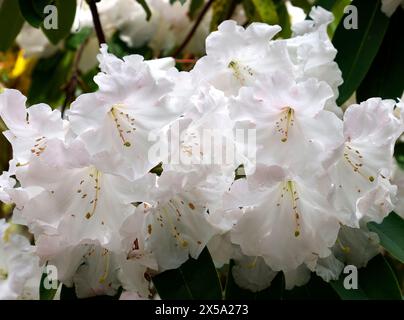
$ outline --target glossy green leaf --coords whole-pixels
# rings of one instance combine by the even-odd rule
[[[404,42],[402,36],[404,28],[404,11],[400,6],[391,18],[390,20],[390,24],[378,53],[369,71],[357,91],[357,101],[364,101],[371,97],[378,97],[395,99],[401,97],[404,90],[404,82],[403,78],[404,74]]]
[[[55,0],[54,5],[56,6],[58,14],[57,15],[58,18],[57,29],[46,29],[43,25],[42,28],[43,32],[47,37],[53,44],[57,44],[69,35],[73,24],[76,12],[76,0]]]
[[[382,42],[390,20],[381,11],[381,0],[355,0],[351,3],[357,8],[358,16],[358,29],[345,29],[344,23],[339,24],[333,38],[333,43],[338,51],[336,61],[341,69],[344,82],[339,88],[340,94],[337,103],[341,105],[350,98],[359,86],[370,68]],[[350,12],[342,18],[343,21]]]
[[[225,299],[228,300],[280,300],[283,298],[284,286],[284,278],[281,272],[273,279],[270,287],[264,290],[257,292],[253,292],[249,290],[240,288],[235,282],[232,272],[232,269],[234,265],[234,261],[231,261],[228,274],[225,291]]]
[[[380,241],[381,245],[393,256],[398,260],[404,263],[404,219],[403,219],[395,213],[393,212],[388,215],[380,225],[374,222],[369,223],[368,226],[369,230],[374,232],[378,234]]]
[[[44,286],[44,285],[47,275],[46,273],[43,273],[41,277],[41,280],[39,288],[39,294],[40,300],[53,300],[57,291],[57,289],[46,289]]]
[[[15,39],[23,26],[24,20],[20,12],[19,6],[17,0],[3,0],[0,10],[0,30],[2,30],[0,33],[0,51],[5,51],[9,49],[13,44]]]
[[[39,13],[36,7],[35,9],[34,2],[36,0],[18,0],[19,5],[21,14],[30,25],[36,28],[38,28],[41,26],[43,18],[43,14]]]
[[[146,20],[149,21],[152,15],[152,13],[149,6],[148,5],[146,1],[147,0],[136,0],[142,7],[144,10],[146,14]]]
[[[330,284],[343,300],[365,300],[372,299],[401,300],[402,296],[400,290],[397,280],[393,271],[388,263],[382,255],[378,255],[371,260],[366,267],[358,270],[358,289],[345,289],[343,283],[346,275],[342,274],[341,275],[338,281],[331,281]]]
[[[166,271],[154,277],[153,282],[159,294],[162,299],[169,299],[173,300],[177,299],[186,300],[196,299],[209,300],[222,300],[222,290],[218,275],[208,250],[205,248],[202,252],[197,260],[191,258],[177,269]]]

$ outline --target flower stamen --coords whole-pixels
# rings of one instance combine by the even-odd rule
[[[281,142],[287,142],[287,141],[289,137],[289,129],[294,126],[294,110],[290,107],[286,107],[282,109],[282,110],[280,119],[275,123],[276,127],[275,128],[278,133],[281,134],[282,138],[281,137]]]

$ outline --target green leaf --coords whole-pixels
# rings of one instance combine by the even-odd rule
[[[20,11],[22,15],[28,23],[32,26],[36,28],[38,28],[41,26],[43,18],[43,12],[42,14],[38,12],[36,7],[34,5],[34,1],[36,0],[18,0]]]
[[[267,23],[273,25],[279,23],[278,15],[276,6],[272,0],[243,0],[243,4],[245,12],[249,22],[262,22]]]
[[[44,13],[44,9],[45,7],[53,2],[53,0],[34,0],[33,2],[32,0],[33,7],[35,11],[42,19],[43,20],[45,14]]]
[[[359,300],[378,299],[401,300],[402,298],[398,283],[393,271],[388,263],[382,255],[378,255],[370,261],[366,267],[358,270],[358,289],[352,289],[348,290],[343,287],[343,282],[346,275],[341,274],[339,280],[330,282],[331,285],[341,298],[343,300]]]
[[[404,219],[397,215],[396,213],[392,212],[385,218],[381,224],[373,222],[368,223],[368,227],[370,231],[377,233],[380,239],[381,245],[393,256],[398,260],[404,264]]]
[[[270,287],[264,290],[257,292],[253,292],[249,290],[240,288],[235,282],[232,272],[232,268],[234,267],[234,263],[235,262],[231,261],[229,269],[225,291],[225,300],[279,300],[283,298],[284,286],[284,278],[282,272],[279,272],[276,277],[272,281]]]
[[[218,25],[225,20],[229,19],[234,8],[234,4],[233,1],[229,0],[217,0],[213,2],[212,7],[212,12],[213,12],[210,26],[210,30],[213,31],[217,30]]]
[[[39,60],[34,69],[32,75],[32,82],[28,94],[28,103],[33,104],[42,102],[50,104],[54,108],[59,106],[62,102],[65,96],[65,93],[63,87],[67,82],[70,71],[74,58],[74,52],[70,51],[59,52],[48,58],[44,58]]]
[[[358,29],[345,29],[344,24],[340,22],[333,38],[333,44],[338,50],[336,61],[341,69],[344,82],[339,89],[340,93],[337,103],[341,105],[350,98],[359,86],[369,69],[378,51],[389,23],[389,19],[381,11],[381,0],[353,0],[352,5],[356,6],[358,13]],[[348,15],[344,15],[343,19]]]
[[[357,101],[364,101],[371,97],[378,97],[395,99],[401,97],[404,90],[404,83],[403,79],[404,71],[404,42],[402,38],[402,33],[404,29],[404,11],[400,6],[391,18],[390,20],[390,24],[378,53],[369,71],[357,91]]]
[[[152,15],[152,13],[147,3],[146,4],[146,0],[136,0],[142,7],[144,10],[146,14],[146,20],[149,21]]]
[[[53,300],[55,295],[57,291],[57,289],[47,289],[44,287],[44,283],[47,276],[48,276],[47,273],[44,272],[41,277],[41,280],[39,290],[39,294],[40,300]]]
[[[0,30],[2,30],[0,33],[0,51],[5,51],[9,49],[13,44],[15,39],[19,33],[23,25],[24,20],[20,12],[19,6],[17,1],[13,0],[3,0],[0,10]]]
[[[54,4],[57,9],[57,17],[58,21],[57,25],[57,29],[46,29],[43,25],[42,28],[43,32],[47,37],[53,44],[57,44],[69,35],[73,24],[76,12],[76,0],[55,0]]]
[[[192,299],[215,300],[222,300],[222,291],[218,275],[208,250],[206,247],[202,252],[197,260],[191,258],[177,269],[166,271],[154,277],[153,282],[159,294],[162,299],[169,299],[173,300],[178,299],[188,300]]]
[[[203,6],[204,4],[204,0],[191,0],[190,8],[189,11],[189,15],[192,20],[195,19],[196,16],[199,11]]]
[[[255,9],[257,13],[260,20],[258,21],[263,22],[272,25],[278,24],[279,22],[278,16],[275,4],[272,0],[251,0],[255,7]]]
[[[70,35],[66,40],[66,41],[65,45],[67,49],[73,50],[77,50],[89,37],[92,33],[93,29],[90,27],[84,27],[78,32]]]
[[[291,26],[291,22],[290,18],[285,2],[281,0],[275,0],[274,2],[276,6],[276,10],[279,21],[279,23],[282,28],[281,32],[276,36],[278,36],[284,39],[290,38],[292,34]]]

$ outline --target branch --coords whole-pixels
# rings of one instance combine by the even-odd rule
[[[186,37],[183,42],[175,52],[173,55],[175,57],[179,56],[183,50],[184,50],[191,40],[204,17],[215,0],[209,0],[205,5],[199,15],[193,27],[190,31],[188,35]]]
[[[99,43],[100,46],[102,43],[106,43],[105,37],[98,12],[98,11],[96,3],[99,0],[86,0],[90,8],[93,20],[94,26],[97,36]]]
[[[74,100],[77,86],[81,79],[80,80],[79,71],[79,64],[85,47],[88,42],[88,39],[82,43],[80,47],[77,51],[75,57],[72,74],[69,81],[68,82],[64,87],[64,89],[66,93],[66,97],[62,106],[61,111],[62,119],[63,117],[66,109],[68,105],[70,105]]]

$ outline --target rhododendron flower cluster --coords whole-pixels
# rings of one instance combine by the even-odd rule
[[[266,288],[278,272],[284,272],[287,288],[305,284],[314,271],[326,281],[338,278],[346,262],[362,268],[378,251],[379,238],[365,227],[368,222],[380,223],[397,204],[397,186],[391,183],[394,174],[393,152],[395,142],[404,131],[403,110],[394,100],[383,100],[376,97],[348,107],[344,113],[337,107],[338,87],[343,81],[338,65],[334,61],[336,51],[326,34],[333,15],[319,7],[314,7],[308,20],[293,25],[293,38],[273,40],[281,28],[257,22],[245,28],[230,20],[224,22],[206,40],[206,53],[190,72],[178,72],[172,58],[144,61],[140,55],[125,56],[122,60],[109,53],[104,44],[98,57],[101,71],[93,80],[99,85],[98,91],[78,96],[63,120],[59,111],[44,104],[26,106],[26,98],[17,90],[5,89],[0,95],[0,115],[8,129],[4,134],[13,146],[13,155],[9,171],[0,175],[0,201],[15,203],[13,218],[15,223],[27,225],[36,240],[34,249],[26,247],[26,259],[39,259],[38,266],[53,265],[57,267],[59,280],[68,286],[74,285],[78,296],[85,297],[102,294],[114,295],[119,288],[147,299],[150,293],[150,276],[178,267],[191,257],[196,258],[207,245],[217,267],[234,260],[233,276],[241,287],[256,291]],[[8,292],[0,286],[0,295],[22,296],[24,283],[14,284],[11,279],[6,282]],[[214,146],[202,143],[206,132],[214,133]],[[24,245],[11,239],[0,248],[12,252],[12,245]],[[246,139],[237,139],[236,132],[246,133]],[[223,157],[212,160],[219,152]],[[0,285],[3,271],[0,263]],[[234,155],[231,162],[225,156]]]

